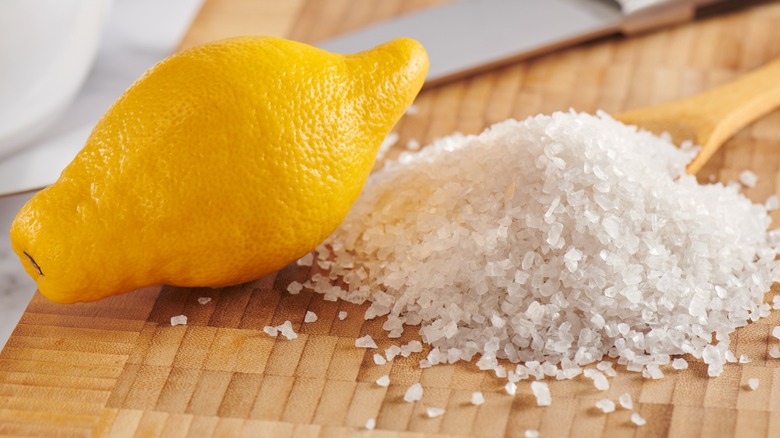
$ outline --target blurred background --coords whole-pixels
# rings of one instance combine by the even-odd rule
[[[0,99],[0,240],[0,348],[5,344],[36,288],[11,250],[7,229],[18,210],[39,188],[52,183],[81,147],[96,121],[127,87],[147,69],[174,51],[185,31],[201,6],[202,0],[38,0],[3,0],[0,4]]]

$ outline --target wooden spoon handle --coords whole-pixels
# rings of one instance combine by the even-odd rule
[[[780,58],[732,81],[691,97],[651,107],[628,112],[617,115],[617,119],[629,124],[634,124],[654,132],[665,131],[670,133],[675,141],[691,140],[702,147],[698,155],[689,165],[687,169],[689,173],[696,173],[717,150],[724,143],[735,133],[772,110],[780,106]]]

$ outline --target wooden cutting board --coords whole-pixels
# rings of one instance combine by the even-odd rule
[[[252,283],[227,289],[151,288],[90,304],[56,305],[36,294],[0,356],[0,435],[79,436],[346,436],[427,436],[431,435],[522,436],[526,429],[538,429],[543,437],[584,436],[778,436],[780,432],[780,360],[768,358],[768,349],[780,342],[770,337],[771,327],[780,324],[780,312],[738,331],[733,337],[734,354],[749,354],[752,364],[727,366],[721,378],[708,379],[703,364],[692,359],[688,371],[665,370],[666,379],[647,381],[634,373],[620,372],[607,392],[598,392],[588,379],[550,383],[554,403],[549,407],[538,407],[525,381],[514,398],[503,391],[503,382],[469,364],[418,369],[421,353],[380,366],[373,363],[371,350],[354,348],[355,338],[370,333],[383,348],[392,343],[384,337],[381,320],[363,321],[363,307],[341,302],[327,302],[307,291],[295,296],[283,292],[292,280],[305,281],[309,270],[293,266]],[[395,156],[411,138],[424,143],[455,131],[475,133],[500,120],[563,109],[619,111],[685,96],[716,85],[780,55],[780,4],[774,3],[629,39],[605,39],[423,92],[417,100],[418,114],[405,116],[396,129],[401,139],[389,156]],[[208,0],[183,42],[183,47],[235,34],[278,34],[310,42],[436,2],[428,0]],[[780,112],[776,112],[735,136],[699,175],[730,181],[746,168],[760,176],[758,186],[745,191],[755,202],[779,192],[777,175],[780,164]],[[628,391],[648,425],[638,428],[630,423],[628,410],[605,415],[595,409],[594,402],[606,396],[614,400]],[[293,341],[268,337],[260,329],[290,320],[300,337]],[[426,390],[422,402],[410,404],[401,400],[406,387],[419,381]],[[475,389],[484,392],[487,402],[478,408],[467,402]],[[444,416],[430,420],[423,414],[426,406],[446,408]],[[189,325],[171,327],[170,318],[183,313],[189,317]],[[389,374],[392,384],[386,389],[373,383],[382,374]],[[377,418],[377,431],[359,431],[368,418]],[[745,389],[747,378],[759,377],[761,386],[752,392]],[[307,309],[320,316],[316,323],[302,324]],[[410,329],[401,342],[416,338],[415,329]],[[211,296],[211,302],[202,306],[196,299]],[[349,312],[346,320],[337,319],[339,311]]]

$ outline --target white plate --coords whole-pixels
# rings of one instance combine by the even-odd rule
[[[23,147],[45,131],[62,113],[69,105],[84,81],[94,60],[109,0],[1,0],[0,5],[0,108],[0,157],[7,156]]]

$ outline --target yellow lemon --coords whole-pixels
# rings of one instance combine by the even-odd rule
[[[112,106],[95,127],[86,144],[53,185],[35,195],[19,212],[11,227],[12,246],[43,295],[59,303],[90,301],[151,285],[222,286],[245,282],[275,271],[313,249],[338,226],[358,196],[373,165],[381,142],[421,90],[428,66],[427,55],[419,43],[408,39],[397,39],[353,56],[334,54],[301,43],[269,37],[240,37],[203,45],[175,54],[149,70]]]

